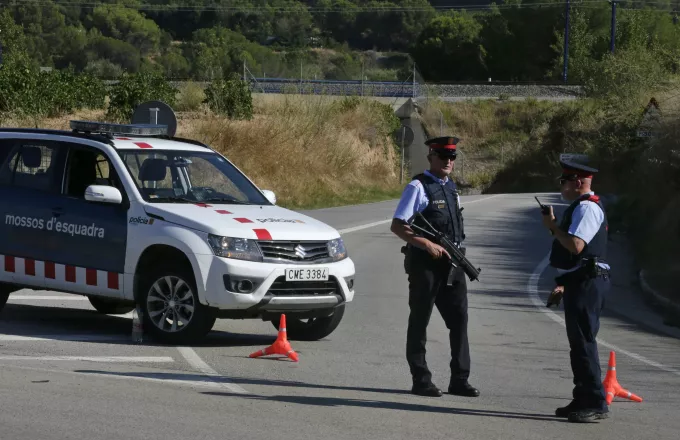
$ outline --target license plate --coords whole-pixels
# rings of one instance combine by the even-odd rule
[[[286,281],[327,281],[329,272],[328,268],[294,268],[290,269],[286,269],[285,273],[286,277]]]

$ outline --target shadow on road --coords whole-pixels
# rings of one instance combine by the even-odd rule
[[[70,339],[84,343],[101,344],[132,345],[131,337],[132,323],[131,318],[117,315],[106,315],[90,309],[63,307],[51,307],[23,304],[7,303],[0,316],[0,334],[9,336],[51,338],[55,340]],[[213,330],[201,341],[190,345],[194,347],[231,347],[269,345],[275,340],[276,335],[242,334]],[[173,347],[176,345],[166,344],[153,340],[150,335],[145,335],[143,345],[153,347]]]
[[[335,397],[309,396],[260,395],[210,391],[202,391],[201,394],[216,396],[242,398],[255,400],[331,407],[338,406],[347,406],[405,411],[468,415],[544,421],[562,421],[551,414],[525,413],[516,412],[468,409],[372,399],[359,399]],[[271,386],[314,389],[332,391],[353,391],[365,393],[377,393],[403,396],[408,398],[423,399],[422,397],[412,396],[408,389],[397,389],[314,384],[295,381],[289,381],[241,378],[228,378],[221,376],[209,378],[203,375],[186,373],[152,373],[130,372],[116,372],[100,370],[75,370],[76,373],[167,380],[230,384]]]
[[[544,421],[554,422],[563,420],[550,415],[501,411],[467,409],[400,402],[376,400],[353,399],[349,398],[309,396],[274,396],[246,395],[224,392],[202,392],[202,394],[216,396],[245,398],[254,400],[331,407],[338,407],[343,406],[392,410],[433,413],[465,415]]]

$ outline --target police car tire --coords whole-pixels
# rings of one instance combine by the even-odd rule
[[[13,285],[9,284],[0,283],[0,311],[3,309],[7,302],[10,294],[21,289]]]
[[[7,301],[11,292],[0,287],[0,310],[2,310],[6,304]]]
[[[115,300],[112,299],[94,296],[87,296],[92,306],[99,312],[103,314],[109,314],[116,315],[129,313],[131,311],[135,308],[134,304],[130,304]]]
[[[196,342],[208,333],[212,328],[216,320],[217,314],[215,309],[205,306],[199,302],[195,280],[191,270],[181,265],[162,264],[157,268],[152,268],[141,282],[140,300],[143,313],[143,324],[144,332],[149,333],[156,339],[163,342],[174,344]],[[157,327],[152,321],[147,308],[147,297],[155,282],[163,277],[178,277],[190,286],[193,298],[194,312],[189,324],[182,330],[175,332],[166,332]]]
[[[314,341],[322,339],[331,334],[339,325],[344,314],[345,305],[343,304],[333,309],[331,316],[314,318],[309,322],[305,322],[293,316],[286,315],[286,331],[288,339],[292,340],[307,341]],[[278,331],[280,319],[272,320],[274,326]]]

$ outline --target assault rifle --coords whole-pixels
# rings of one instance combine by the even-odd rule
[[[451,257],[451,269],[448,276],[447,285],[451,287],[453,280],[454,268],[461,266],[471,281],[479,280],[479,274],[482,268],[475,268],[471,262],[466,257],[463,251],[447,238],[444,234],[433,227],[419,211],[416,215],[422,220],[429,230],[423,228],[414,224],[415,217],[409,224],[409,226],[435,238],[435,242],[444,248]]]

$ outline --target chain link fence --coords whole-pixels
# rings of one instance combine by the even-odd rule
[[[272,77],[259,67],[250,66],[244,60],[241,78],[250,83],[251,89],[254,93],[317,95],[378,97],[385,98],[413,98],[419,86],[413,82],[413,74],[406,80],[398,81],[370,80],[364,65],[357,71],[356,67],[348,68],[336,67],[333,76],[345,79],[318,79],[321,74],[321,67],[317,68],[312,64],[300,63],[300,73],[296,78],[289,75]]]

